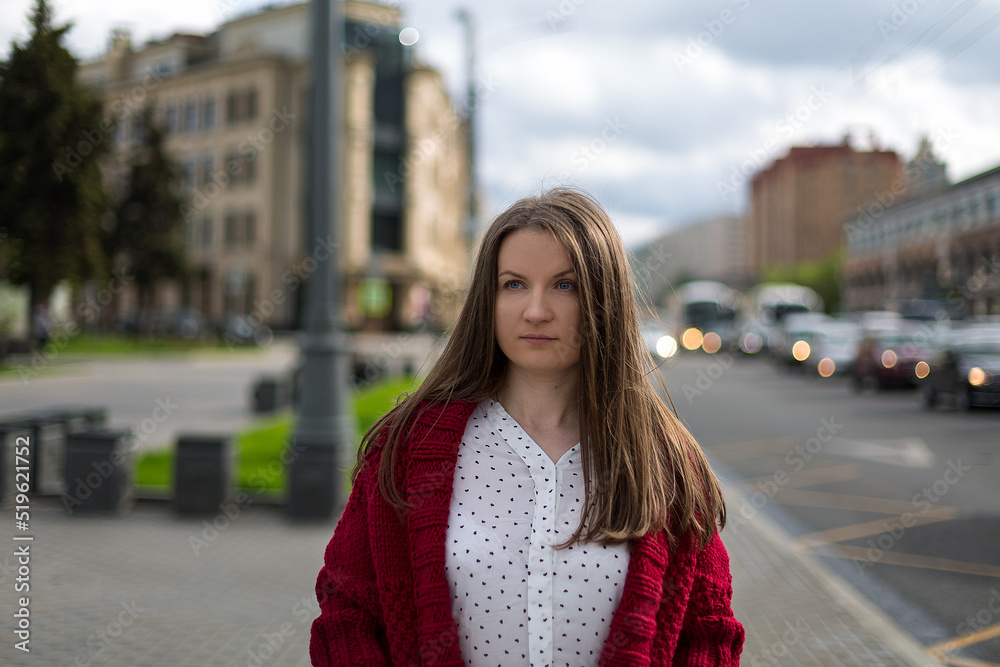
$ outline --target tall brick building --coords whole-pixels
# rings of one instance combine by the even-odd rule
[[[752,275],[760,277],[767,268],[774,266],[788,266],[802,261],[822,258],[842,245],[844,213],[855,209],[882,192],[905,187],[903,165],[896,152],[889,150],[856,151],[846,140],[840,144],[790,148],[787,154],[759,172],[752,178],[747,230],[748,268]]]

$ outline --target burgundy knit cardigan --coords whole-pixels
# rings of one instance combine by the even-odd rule
[[[380,447],[372,447],[328,546],[316,586],[321,613],[311,626],[310,654],[313,665],[463,666],[445,569],[445,541],[458,447],[475,403],[455,402],[429,408],[414,424],[406,448],[401,448],[397,479],[410,505],[404,512],[389,505],[379,492],[377,477]],[[600,659],[600,665],[645,666],[727,667],[738,665],[744,638],[743,626],[733,617],[730,604],[732,592],[728,556],[717,533],[701,551],[691,536],[681,539],[679,548],[671,549],[663,532],[634,540],[622,596]]]

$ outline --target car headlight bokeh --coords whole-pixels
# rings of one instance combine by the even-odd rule
[[[690,350],[696,350],[701,346],[703,339],[702,331],[694,327],[690,327],[683,332],[681,342],[685,349]]]
[[[968,382],[974,386],[981,386],[989,383],[987,377],[988,373],[979,367],[972,367],[967,374]]]
[[[659,338],[655,345],[656,354],[665,359],[669,358],[675,355],[678,348],[676,340],[671,335],[664,335]]]

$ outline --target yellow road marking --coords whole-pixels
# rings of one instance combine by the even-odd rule
[[[968,658],[964,658],[959,656],[937,655],[932,655],[932,657],[946,665],[953,667],[1000,667],[1000,664]]]
[[[795,472],[785,472],[787,479],[785,484],[781,485],[781,489],[789,489],[805,487],[834,482],[851,480],[859,477],[861,468],[858,464],[847,464],[817,468],[805,469]],[[775,482],[773,474],[744,480],[740,483],[748,489],[758,490],[757,483]]]
[[[878,554],[878,558],[873,559],[869,553],[873,549],[848,545],[836,544],[829,544],[810,548],[810,552],[818,555],[838,557],[883,564],[913,567],[1000,578],[1000,567],[992,565],[967,562],[935,557],[900,553],[878,549],[873,550]]]
[[[786,454],[794,449],[797,439],[789,437],[744,442],[728,443],[722,445],[707,447],[710,458],[720,461],[733,461],[760,457],[768,455]]]
[[[945,653],[959,649],[974,644],[982,643],[1000,635],[1000,623],[975,632],[966,634],[941,643],[928,648],[927,651],[931,653],[936,652]]]
[[[811,547],[846,541],[883,533],[892,530],[898,530],[898,526],[889,523],[888,519],[878,519],[872,521],[820,531],[801,536],[798,541],[802,547]],[[913,516],[913,520],[910,526],[923,525],[957,518],[957,512],[952,508],[942,508],[947,511],[936,510]]]
[[[772,499],[776,503],[801,506],[859,511],[895,515],[911,514],[916,515],[919,509],[911,502],[830,492],[790,489],[776,494]],[[956,508],[940,506],[927,511],[918,513],[933,516],[941,516],[940,512],[951,512]],[[945,517],[950,519],[950,514]]]

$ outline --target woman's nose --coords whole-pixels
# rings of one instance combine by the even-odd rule
[[[532,321],[546,321],[551,318],[552,313],[547,296],[543,290],[538,290],[529,295],[529,301],[526,307],[524,315],[527,320]]]

